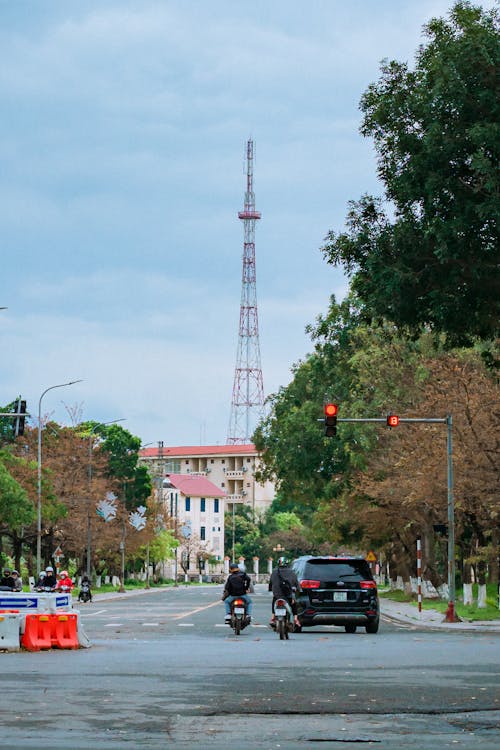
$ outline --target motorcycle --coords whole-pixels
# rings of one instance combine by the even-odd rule
[[[273,625],[281,640],[289,638],[289,632],[294,630],[293,615],[290,605],[284,598],[277,598],[274,605],[274,613],[275,619]]]
[[[231,615],[230,626],[234,629],[235,635],[239,635],[244,628],[251,622],[247,614],[247,604],[245,600],[240,598],[236,598],[231,603]]]
[[[92,600],[90,585],[87,583],[82,583],[80,589],[79,595],[78,596],[78,600],[84,603],[86,603]]]

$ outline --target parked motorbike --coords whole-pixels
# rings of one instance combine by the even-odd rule
[[[245,600],[240,598],[236,598],[231,603],[231,619],[230,624],[234,631],[235,635],[239,635],[244,628],[250,623],[250,619],[247,614],[247,604]]]
[[[84,603],[86,603],[92,600],[90,585],[87,583],[82,583],[80,589],[79,595],[78,596],[78,600]]]
[[[274,628],[279,635],[280,640],[287,639],[289,638],[289,632],[294,631],[293,614],[290,605],[284,598],[277,598],[274,604],[274,613],[275,619],[274,624]]]

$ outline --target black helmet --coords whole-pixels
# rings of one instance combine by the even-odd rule
[[[277,563],[279,567],[288,567],[289,563],[288,559],[286,557],[282,556],[281,555],[278,559]]]
[[[229,570],[234,570],[238,569],[239,571],[239,567],[238,563],[234,562],[231,562],[229,565]]]

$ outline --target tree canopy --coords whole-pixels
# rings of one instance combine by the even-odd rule
[[[363,135],[373,137],[378,160],[378,173],[385,191],[383,199],[366,195],[350,203],[346,231],[328,233],[323,251],[327,262],[344,267],[352,280],[352,288],[364,305],[364,314],[371,319],[386,318],[405,330],[418,331],[423,325],[444,333],[452,344],[465,343],[476,337],[493,338],[498,330],[500,290],[498,271],[498,222],[500,209],[498,176],[499,118],[498,72],[500,57],[497,10],[487,11],[460,1],[451,10],[448,19],[432,19],[424,28],[426,43],[419,48],[413,70],[400,61],[383,61],[380,80],[368,87],[361,100]]]

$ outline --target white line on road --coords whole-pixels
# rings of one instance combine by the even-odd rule
[[[124,624],[120,623],[109,623],[105,624],[105,627],[120,627]]]
[[[155,627],[159,626],[159,623],[157,622],[144,622],[143,621],[142,626]]]
[[[81,617],[90,617],[98,615],[106,612],[107,610],[105,609],[101,609],[103,610],[96,611],[96,612],[80,614]]]
[[[177,626],[180,627],[194,627],[194,623],[177,623]]]

